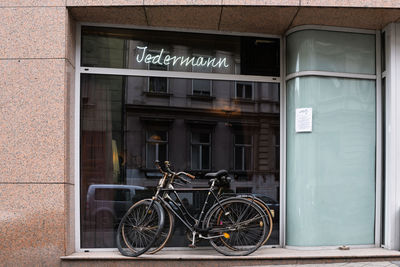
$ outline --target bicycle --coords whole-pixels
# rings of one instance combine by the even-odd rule
[[[191,215],[180,198],[177,192],[187,191],[187,188],[175,189],[176,181],[185,184],[190,182],[181,175],[194,179],[194,175],[184,172],[174,173],[171,169],[168,161],[162,168],[157,161],[156,165],[163,174],[159,181],[155,195],[150,199],[143,200],[133,205],[124,216],[119,225],[117,233],[117,246],[122,255],[129,256],[138,256],[149,250],[154,253],[160,250],[167,242],[173,231],[175,217],[179,219],[192,235],[190,246],[195,248],[196,238],[208,240],[217,251],[227,256],[243,256],[251,254],[263,244],[268,233],[266,217],[268,217],[256,202],[247,198],[237,196],[225,198],[220,198],[214,191],[226,182],[227,171],[206,174],[211,178],[209,188],[195,189],[188,189],[194,191],[207,190],[206,199],[197,218]],[[214,199],[214,203],[208,211],[205,210],[210,200],[211,195]],[[165,210],[168,214],[168,227],[164,229],[165,219]],[[170,196],[171,192],[175,197],[176,201]]]

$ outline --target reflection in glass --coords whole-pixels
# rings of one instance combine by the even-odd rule
[[[98,67],[121,68],[189,72],[236,74],[271,76],[280,77],[279,58],[280,60],[280,40],[276,38],[241,37],[237,36],[174,32],[147,30],[117,29],[98,27],[82,26],[82,42],[81,65],[87,67]]]
[[[287,227],[287,245],[300,246],[366,245],[374,243],[375,203],[375,145],[376,115],[375,104],[376,98],[375,81],[326,77],[299,77],[288,81],[287,86]],[[311,133],[295,133],[295,109],[304,107],[313,108],[313,127]]]
[[[253,83],[247,82],[237,82],[236,87],[236,97],[239,98],[248,99],[252,99]]]
[[[207,96],[211,96],[211,90],[212,82],[209,80],[204,80],[194,79],[193,82],[193,95]]]
[[[369,74],[375,74],[376,65],[375,64],[375,34],[365,34],[345,32],[326,31],[318,30],[302,30],[290,34],[287,38],[287,74],[303,71],[326,71],[350,73]]]
[[[147,134],[146,147],[146,167],[149,168],[154,168],[154,162],[157,161],[162,161],[162,162],[168,159],[167,152],[168,138],[167,140],[168,133],[165,131],[158,131],[152,130],[145,133]]]
[[[115,247],[114,240],[115,228],[125,211],[138,200],[152,196],[160,175],[154,164],[155,160],[169,160],[176,171],[187,171],[196,175],[196,179],[191,183],[191,188],[207,187],[209,181],[203,175],[225,168],[233,179],[228,192],[236,193],[252,193],[266,200],[275,211],[274,228],[269,244],[279,244],[279,162],[275,135],[279,133],[279,83],[253,83],[252,91],[255,102],[236,102],[236,81],[199,80],[212,86],[213,98],[204,99],[192,97],[192,79],[168,78],[169,88],[168,94],[148,94],[149,77],[130,76],[90,75],[84,74],[82,78],[81,129],[81,232],[83,248],[106,247]],[[188,205],[193,216],[198,214],[205,197],[204,192],[185,191],[179,195]],[[187,246],[186,229],[177,222],[177,228],[169,246]]]
[[[210,163],[211,157],[210,152],[211,152],[210,148],[211,142],[210,137],[210,133],[192,133],[192,169],[195,170],[209,170],[210,168]]]

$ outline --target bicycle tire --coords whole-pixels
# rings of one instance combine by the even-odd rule
[[[157,202],[147,199],[145,199],[134,204],[126,213],[123,217],[118,227],[117,234],[117,241],[116,239],[117,246],[121,254],[125,256],[136,257],[144,253],[149,250],[159,236],[163,228],[165,215],[161,205]]]
[[[270,210],[265,202],[262,201],[257,198],[256,197],[254,201],[256,202],[257,206],[258,205],[262,208],[264,212],[267,215],[266,220],[267,218],[268,231],[264,241],[262,244],[262,246],[266,244],[270,237],[272,232],[273,226],[273,221],[272,216]]]
[[[173,213],[169,210],[163,207],[165,212],[166,209],[167,215],[166,217],[165,215],[165,221],[164,226],[160,234],[160,237],[157,238],[155,242],[147,252],[147,253],[152,254],[154,254],[163,249],[168,242],[172,235],[174,229],[174,225],[175,221]]]
[[[214,205],[207,214],[204,221],[203,226],[204,229],[209,229],[208,237],[219,236],[209,240],[210,244],[220,253],[227,256],[245,256],[250,254],[257,250],[263,243],[267,234],[266,216],[263,210],[255,203],[244,198],[235,197],[233,198],[226,199]]]
[[[241,194],[234,197],[240,197],[245,198],[251,201],[253,200],[254,202],[255,203],[260,206],[266,215],[267,224],[269,229],[264,241],[262,245],[265,245],[269,239],[272,233],[273,225],[273,221],[270,209],[269,208],[267,203],[266,203],[261,199],[252,195],[248,194]]]
[[[268,207],[266,205],[263,201],[257,198],[251,197],[252,198],[245,197],[244,198],[249,200],[253,202],[261,208],[264,212],[266,216],[267,227],[268,231],[266,236],[261,246],[265,245],[269,238],[272,232],[273,223],[272,221],[272,217]],[[233,250],[237,250],[235,248],[230,246],[225,241],[224,245],[225,245],[231,249]],[[223,242],[223,240],[220,241]]]

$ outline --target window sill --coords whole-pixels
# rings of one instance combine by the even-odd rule
[[[150,265],[150,261],[170,261],[174,260],[197,261],[204,261],[210,263],[209,260],[238,260],[245,261],[249,260],[248,265],[255,260],[268,260],[272,261],[264,263],[275,263],[291,261],[306,261],[308,264],[311,259],[317,262],[331,261],[334,260],[341,261],[362,259],[371,261],[374,259],[382,261],[387,260],[400,259],[400,252],[393,250],[372,247],[368,248],[359,248],[353,247],[349,250],[340,250],[335,247],[315,247],[307,249],[297,248],[277,248],[265,247],[261,248],[249,256],[224,256],[212,249],[208,248],[199,248],[195,249],[183,248],[166,248],[154,255],[149,255],[145,254],[138,257],[126,257],[122,255],[117,251],[103,251],[77,252],[70,255],[61,257],[61,261],[83,261],[87,264],[90,261],[114,260],[117,261],[125,260],[138,261],[147,261]]]
[[[256,101],[252,99],[238,98],[233,98],[232,101],[236,104],[240,103],[245,104],[255,104],[256,102]]]
[[[192,99],[193,100],[206,101],[210,101],[210,102],[214,100],[216,98],[212,96],[195,95],[187,95],[187,97]]]
[[[275,104],[279,104],[280,102],[276,100],[274,100],[262,99],[258,101],[261,103],[266,103]]]
[[[143,95],[150,97],[161,97],[168,98],[172,96],[172,94],[171,93],[161,92],[149,92],[145,91],[147,92],[143,92]]]

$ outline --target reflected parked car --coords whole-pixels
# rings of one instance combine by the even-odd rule
[[[141,186],[127,185],[103,184],[93,184],[89,186],[86,199],[86,207],[85,216],[88,224],[101,229],[115,228],[128,209],[136,202],[144,197],[147,188]]]

